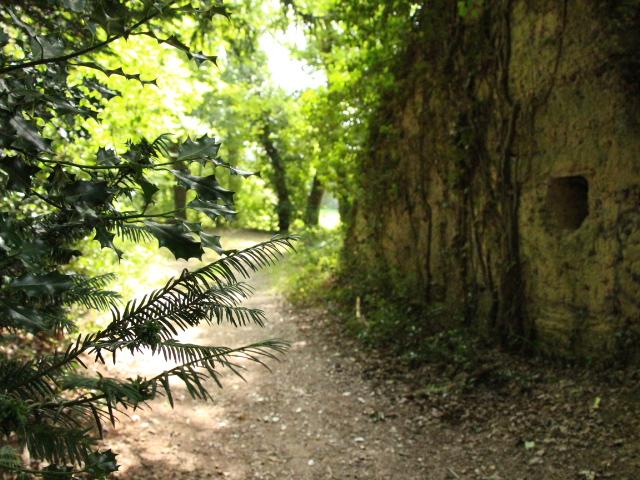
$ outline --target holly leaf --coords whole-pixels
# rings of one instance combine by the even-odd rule
[[[25,192],[31,188],[32,180],[33,176],[40,171],[40,168],[30,165],[20,158],[18,157],[7,157],[0,159],[0,168],[8,174],[8,180],[6,186],[8,190]]]
[[[116,460],[116,454],[111,450],[93,452],[87,457],[85,470],[89,473],[97,478],[101,478],[118,470],[119,466]]]
[[[64,44],[60,38],[54,37],[46,37],[37,35],[30,37],[32,52],[35,60],[53,58],[58,57],[64,53]]]
[[[171,251],[175,258],[180,259],[201,258],[204,252],[201,243],[194,240],[191,236],[188,228],[182,223],[162,224],[150,221],[144,221],[149,232],[157,238],[161,247],[165,247]]]
[[[16,305],[14,306],[8,306],[0,306],[0,324],[4,326],[9,326],[13,327],[18,326],[25,328],[31,331],[41,331],[46,329],[45,323],[41,315],[35,310],[31,308]],[[6,324],[6,319],[10,319],[10,324]]]
[[[195,190],[199,198],[208,201],[214,201],[221,200],[228,205],[232,205],[234,192],[224,188],[217,181],[214,175],[203,177],[198,177],[182,171],[172,170],[172,172],[177,179],[187,188]]]
[[[42,275],[33,275],[29,274],[14,280],[8,284],[8,287],[21,290],[25,294],[30,297],[45,296],[43,295],[52,296],[58,293],[66,291],[73,287],[74,283],[69,275],[65,275],[55,271]]]
[[[244,177],[256,176],[260,177],[261,176],[260,172],[253,172],[245,170],[229,165],[225,165],[226,168],[228,168],[232,175]]]
[[[97,164],[101,166],[116,166],[121,163],[119,158],[114,150],[101,147],[98,149],[97,156]]]
[[[188,207],[203,213],[213,219],[221,217],[228,219],[232,219],[237,213],[236,211],[224,205],[218,204],[214,202],[205,201],[199,198],[189,203]]]
[[[14,143],[16,147],[20,148],[21,147],[31,150],[35,147],[39,151],[49,151],[49,142],[42,138],[34,126],[19,115],[15,115],[9,122],[16,132],[17,138]]]
[[[183,143],[178,146],[176,161],[194,161],[201,160],[201,162],[204,165],[208,159],[213,159],[217,156],[221,144],[215,138],[205,135],[193,141],[189,138]]]
[[[231,175],[246,177],[255,176],[261,177],[260,172],[254,172],[248,171],[235,167],[228,163],[220,159],[214,159],[213,162],[216,166],[224,167],[230,171]]]
[[[143,85],[148,85],[148,84],[157,86],[157,82],[156,79],[150,80],[143,80],[139,74],[129,74],[125,72],[121,67],[114,69],[110,69],[103,66],[97,63],[93,62],[75,62],[73,65],[75,66],[89,68],[103,73],[108,76],[114,76],[112,75],[120,76],[129,80],[133,80],[138,82]]]
[[[138,184],[141,188],[143,192],[143,196],[145,204],[147,205],[152,202],[153,197],[155,193],[159,191],[159,188],[154,184],[153,184],[143,177],[142,177],[137,180]]]
[[[123,255],[123,251],[117,248],[113,242],[115,235],[107,230],[107,228],[103,225],[99,225],[95,227],[96,232],[93,239],[99,242],[102,248],[109,248],[113,250],[117,255],[120,260]]]
[[[65,171],[60,165],[56,165],[53,169],[51,173],[47,178],[47,182],[49,186],[49,193],[58,194],[66,187],[76,181],[76,177],[75,175]]]
[[[217,235],[208,234],[204,232],[200,232],[200,236],[202,243],[205,248],[209,248],[213,250],[220,255],[224,255],[226,252],[223,248],[220,241],[221,237]]]
[[[72,203],[81,202],[93,206],[100,205],[106,203],[109,197],[108,184],[106,181],[77,181],[63,189],[66,203]]]
[[[85,0],[62,0],[62,5],[66,8],[71,10],[77,13],[83,12],[86,9],[87,5],[87,1]]]
[[[189,46],[185,44],[175,36],[173,35],[167,38],[161,39],[150,32],[146,34],[156,39],[160,43],[162,43],[173,46],[175,48],[184,52],[189,60],[194,60],[199,67],[203,62],[208,61],[212,62],[215,66],[217,63],[217,57],[215,56],[207,55],[202,52],[197,52],[192,50]]]

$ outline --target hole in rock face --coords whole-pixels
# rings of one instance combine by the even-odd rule
[[[586,178],[582,176],[569,176],[567,177],[560,177],[551,179],[548,186],[547,199],[547,207],[550,214],[550,220],[555,227],[565,230],[575,230],[579,228],[589,213],[589,204],[588,200],[589,188],[588,182]]]

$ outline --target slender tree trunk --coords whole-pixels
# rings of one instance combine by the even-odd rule
[[[271,132],[269,124],[265,122],[261,138],[262,145],[265,150],[273,169],[272,184],[275,190],[278,201],[276,209],[278,218],[278,226],[280,232],[288,232],[290,227],[292,211],[292,206],[286,180],[286,173],[284,163],[279,152],[270,136]]]
[[[340,221],[344,223],[351,223],[354,210],[354,206],[351,200],[345,195],[344,196],[338,195],[338,209],[340,217]]]
[[[174,204],[175,213],[176,217],[181,219],[186,220],[186,210],[187,190],[176,180],[173,190]],[[186,166],[183,164],[179,164],[176,166],[177,170],[186,171]]]
[[[314,227],[319,225],[320,208],[325,189],[316,172],[314,176],[310,192],[307,201],[305,216],[305,224],[310,227]]]

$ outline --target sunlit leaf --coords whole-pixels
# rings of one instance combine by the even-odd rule
[[[187,161],[199,161],[205,165],[206,160],[215,158],[219,151],[221,143],[214,138],[206,135],[194,140],[189,138],[183,143],[178,146],[176,158],[177,160],[182,162]]]

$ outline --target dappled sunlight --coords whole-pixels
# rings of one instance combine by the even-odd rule
[[[252,413],[246,413],[228,404],[221,405],[221,395],[237,394],[242,388],[237,378],[224,378],[224,390],[219,392],[214,390],[214,401],[206,403],[193,403],[183,388],[176,387],[175,409],[171,408],[166,400],[158,399],[151,404],[152,410],[144,409],[127,418],[121,418],[115,429],[109,431],[106,437],[106,443],[111,447],[116,448],[122,453],[119,459],[121,466],[119,477],[130,478],[139,470],[148,471],[150,467],[155,471],[162,464],[174,475],[186,474],[206,476],[206,472],[221,473],[225,471],[233,478],[242,479],[244,467],[241,462],[235,465],[231,462],[217,460],[233,458],[233,448],[220,442],[222,437],[231,437]],[[135,433],[140,442],[130,442],[129,438]],[[211,457],[212,450],[222,452],[221,456]],[[248,373],[247,380],[254,380],[254,374]]]
[[[635,479],[640,469],[640,162],[640,33],[640,0],[597,2],[343,0],[0,0],[0,479],[121,480],[568,480]]]
[[[256,296],[247,303],[265,308],[269,321],[265,329],[252,327],[245,329],[202,327],[195,329],[192,339],[202,343],[238,344],[252,339],[277,336],[290,340],[291,348],[281,362],[269,362],[270,374],[256,364],[245,364],[244,380],[227,371],[221,380],[224,388],[211,390],[215,399],[209,403],[194,402],[177,382],[174,393],[176,407],[172,410],[165,398],[151,401],[151,409],[144,409],[120,420],[115,429],[109,429],[104,442],[121,453],[119,478],[151,479],[162,468],[173,478],[227,478],[232,480],[294,478],[342,479],[365,468],[372,479],[384,479],[406,462],[415,440],[405,432],[400,420],[390,419],[392,425],[370,421],[382,410],[391,411],[377,391],[356,375],[347,372],[355,373],[356,359],[310,334],[312,325],[322,328],[325,321],[319,318],[299,319],[291,308],[273,289],[271,274],[260,274],[255,278]],[[419,472],[425,465],[422,458],[411,467]],[[120,365],[119,375],[126,375],[128,367],[126,362]]]

